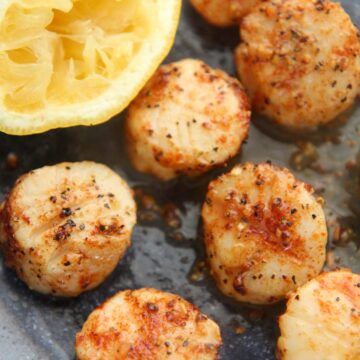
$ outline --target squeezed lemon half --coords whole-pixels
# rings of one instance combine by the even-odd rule
[[[54,128],[78,125],[92,125],[104,122],[124,109],[138,93],[168,53],[173,43],[179,19],[181,0],[0,0],[0,130],[9,134],[22,135],[37,133]]]

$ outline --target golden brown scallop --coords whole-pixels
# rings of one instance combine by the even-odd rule
[[[260,3],[265,0],[189,0],[194,7],[207,21],[213,25],[223,27],[231,26],[236,25],[240,23],[242,17],[248,14],[256,4]]]
[[[241,28],[242,43],[236,51],[236,61],[241,80],[249,93],[255,110],[283,126],[294,129],[313,129],[332,120],[351,107],[359,91],[360,79],[360,44],[357,30],[339,3],[334,3],[327,0],[272,0],[257,6],[253,12],[242,21]]]
[[[278,343],[278,360],[360,360],[360,275],[344,270],[329,273],[325,273],[307,283],[290,296],[285,314],[281,316],[279,321],[281,333]]]
[[[182,61],[162,66],[129,108],[126,122],[127,140],[130,156],[135,167],[139,171],[151,174],[165,180],[172,179],[179,175],[195,176],[221,165],[237,154],[243,142],[247,137],[249,128],[250,114],[248,99],[240,83],[222,71],[213,69],[198,60],[187,59]]]
[[[133,291],[123,291],[108,300],[91,314],[76,337],[76,352],[79,360],[190,360],[194,359],[209,360],[218,359],[218,349],[222,342],[219,328],[216,323],[205,316],[194,306],[178,296],[153,289],[141,289]]]
[[[202,212],[206,248],[211,271],[220,290],[225,294],[239,301],[260,304],[269,304],[283,299],[290,292],[319,274],[324,264],[327,239],[327,229],[323,209],[314,196],[312,187],[296,179],[288,170],[268,164],[255,165],[248,163],[236,167],[229,173],[222,176],[210,184]]]
[[[136,220],[136,208],[131,191],[125,182],[115,173],[106,166],[90,162],[81,162],[77,163],[64,163],[35,170],[23,176],[18,180],[8,196],[1,211],[1,223],[0,238],[6,263],[16,270],[19,277],[33,290],[46,294],[50,293],[57,296],[76,296],[99,285],[114,269],[130,244],[130,236]]]

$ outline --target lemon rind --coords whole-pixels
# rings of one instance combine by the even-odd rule
[[[14,112],[0,110],[0,131],[10,135],[29,135],[42,133],[53,129],[73,127],[74,126],[88,126],[97,125],[108,121],[115,116],[123,111],[137,95],[148,81],[170,51],[173,45],[177,30],[181,12],[182,0],[165,0],[172,4],[161,9],[162,12],[158,22],[162,25],[154,37],[146,42],[132,60],[128,67],[123,71],[119,77],[120,81],[114,81],[112,86],[99,96],[93,100],[64,107],[59,107],[57,112],[55,109],[50,112],[45,110],[32,114],[22,114]],[[144,63],[144,59],[148,65],[147,67]],[[0,12],[4,8],[0,6]]]

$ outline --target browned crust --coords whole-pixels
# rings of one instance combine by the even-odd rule
[[[175,295],[167,294],[166,298],[157,299],[154,303],[149,302],[143,303],[136,294],[139,290],[128,290],[123,292],[126,301],[132,312],[131,316],[135,316],[134,320],[142,324],[133,340],[130,348],[124,348],[125,346],[121,344],[122,338],[127,331],[127,325],[119,322],[116,328],[109,329],[105,331],[99,332],[100,318],[99,314],[93,313],[88,320],[92,322],[84,329],[76,335],[76,348],[84,346],[91,347],[91,350],[105,355],[116,343],[120,353],[118,359],[127,360],[154,360],[162,358],[164,350],[160,350],[159,338],[165,333],[171,333],[171,329],[185,328],[189,321],[195,321],[195,325],[194,336],[197,331],[201,331],[199,326],[209,319],[200,312],[196,306]],[[222,344],[221,338],[217,344],[213,345],[201,344],[189,346],[191,353],[184,355],[184,359],[200,359],[204,354],[215,354]],[[98,311],[102,311],[113,298],[110,298],[97,308]],[[142,289],[139,291],[145,291],[149,290],[161,294],[162,292],[152,289]],[[214,355],[214,359],[218,359],[218,355]],[[117,359],[117,357],[111,357],[112,360]],[[181,346],[188,347],[185,343]]]
[[[261,201],[250,204],[247,194],[234,190],[227,194],[225,199],[216,193],[216,188],[221,185],[226,177],[232,175],[229,173],[222,176],[210,183],[206,199],[202,208],[202,217],[204,225],[204,236],[209,262],[211,263],[213,258],[217,256],[217,246],[214,242],[216,234],[220,232],[234,231],[234,237],[240,220],[246,225],[240,236],[246,242],[247,238],[256,243],[257,252],[249,248],[243,256],[248,260],[243,262],[221,263],[219,272],[216,267],[211,272],[220,289],[231,280],[233,290],[242,296],[248,295],[248,291],[244,283],[244,275],[252,269],[256,269],[260,264],[275,256],[282,262],[306,263],[310,253],[306,250],[305,239],[298,234],[296,225],[300,221],[301,213],[305,208],[295,208],[287,202],[286,196],[282,198],[272,197],[265,203]],[[237,166],[255,173],[253,186],[257,189],[260,198],[267,198],[261,194],[268,191],[265,187],[271,186],[273,181],[277,184],[277,177],[272,178],[267,171],[284,173],[289,180],[287,190],[289,194],[300,187],[311,194],[315,193],[312,186],[297,180],[288,169],[266,163],[255,164],[248,163]],[[296,284],[296,278],[289,274],[284,274],[281,281],[291,288]],[[216,211],[218,217],[207,224],[207,211]],[[267,299],[267,303],[273,303],[282,299],[285,295],[278,297],[272,296]],[[317,222],[317,217],[313,214],[312,220]],[[320,253],[326,250],[319,248]],[[314,237],[314,245],[318,239]],[[324,236],[320,233],[316,236]],[[314,251],[318,250],[314,246]],[[309,272],[314,271],[309,268]],[[239,274],[234,277],[234,273]]]
[[[201,61],[201,70],[194,75],[200,83],[211,83],[220,78],[225,80],[227,87],[226,91],[220,92],[217,100],[220,105],[226,96],[227,91],[233,91],[238,101],[240,112],[239,110],[238,117],[242,125],[241,140],[234,151],[223,161],[214,163],[211,162],[199,164],[193,157],[185,154],[177,149],[164,153],[162,149],[154,143],[151,148],[154,159],[160,166],[174,170],[179,175],[195,176],[206,172],[213,168],[222,167],[228,163],[240,150],[243,143],[248,137],[250,125],[251,109],[250,100],[241,84],[237,79],[230,76],[220,69],[213,69]],[[183,89],[172,87],[169,89],[171,81],[168,78],[175,76],[181,77],[181,73],[176,62],[165,65],[161,66],[152,78],[130,106],[127,113],[125,125],[127,145],[129,156],[135,166],[136,164],[135,145],[137,141],[136,134],[133,133],[129,124],[135,117],[133,112],[135,108],[154,108],[161,107],[162,98],[169,97],[175,99],[177,91],[182,93]],[[222,119],[217,121],[213,120],[207,124],[203,124],[204,127],[216,125],[216,127],[228,130],[230,125],[228,121]],[[226,146],[228,141],[228,137],[221,137],[217,146]],[[141,130],[150,137],[153,135],[153,130],[145,127]],[[150,169],[147,170],[154,175],[158,175]],[[211,114],[211,110],[204,110],[209,113],[209,119]]]

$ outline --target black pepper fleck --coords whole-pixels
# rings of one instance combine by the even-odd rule
[[[61,215],[59,216],[64,217],[68,217],[72,215],[73,213],[71,209],[72,208],[63,208],[61,212]]]
[[[51,196],[49,199],[51,202],[55,204],[57,201],[57,197],[55,196]]]

